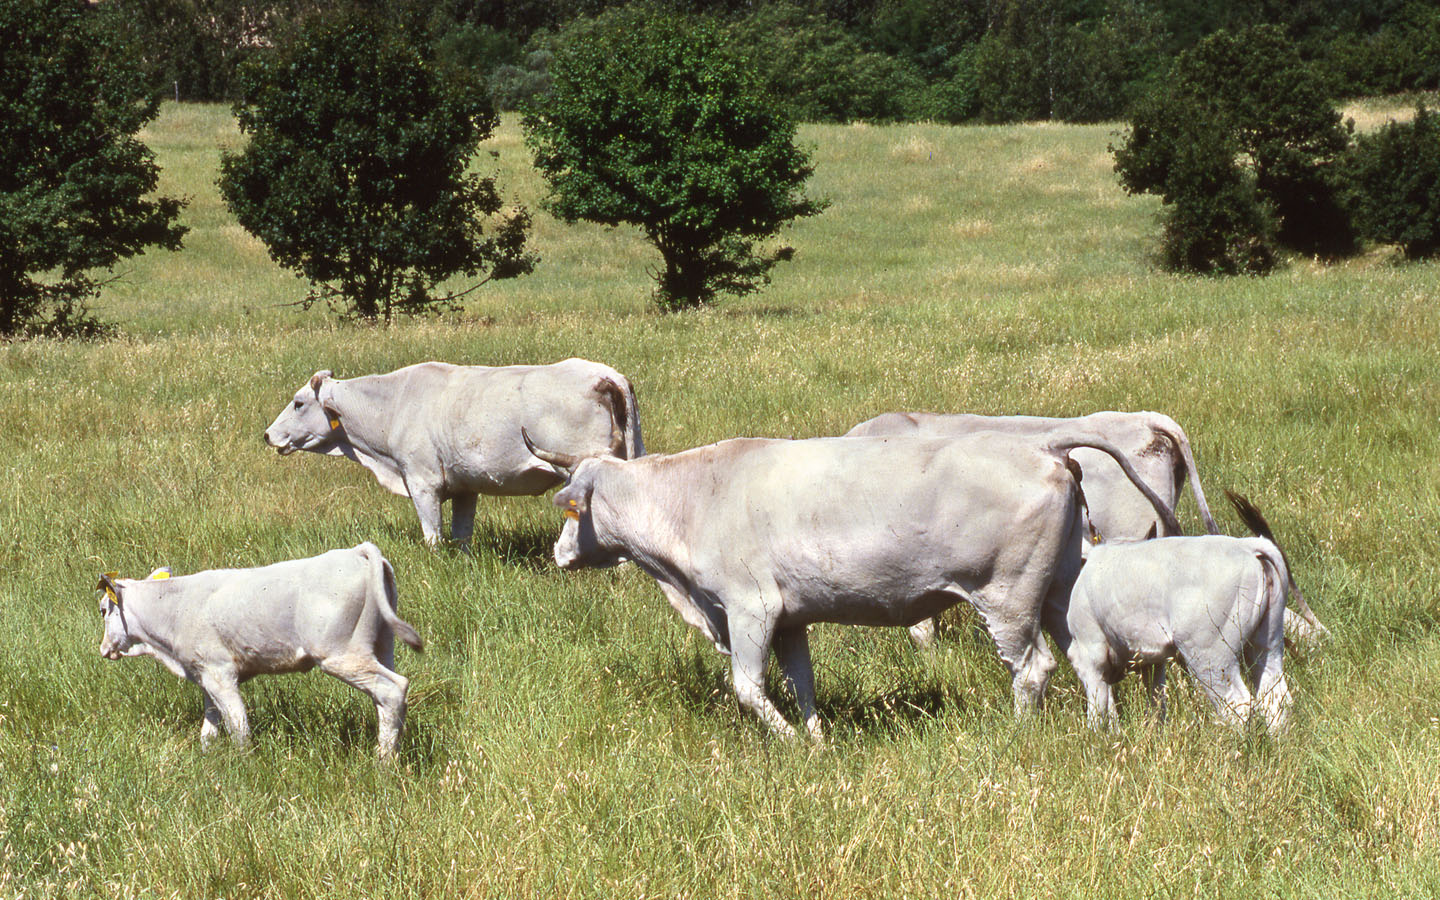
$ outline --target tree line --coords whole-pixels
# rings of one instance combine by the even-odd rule
[[[1087,122],[1118,118],[1165,77],[1173,59],[1213,33],[1266,25],[1278,26],[1334,97],[1440,88],[1440,5],[1424,0],[664,0],[657,4],[676,14],[709,17],[721,25],[724,40],[752,66],[769,92],[786,103],[785,113],[798,121],[909,120],[1002,122],[1041,119]],[[109,31],[138,47],[149,80],[184,100],[235,100],[241,95],[240,65],[265,49],[282,43],[311,15],[356,5],[374,19],[387,19],[433,50],[440,63],[467,68],[486,80],[492,100],[501,110],[518,109],[553,83],[548,66],[566,31],[627,0],[108,0],[98,5]]]
[[[430,0],[384,0],[389,5],[316,7],[296,20],[251,19],[253,52],[235,67],[233,112],[248,142],[223,156],[217,185],[236,220],[266,245],[272,260],[310,280],[306,303],[327,302],[347,315],[372,320],[451,307],[485,281],[526,275],[539,262],[528,246],[530,211],[507,205],[496,180],[467,171],[476,149],[499,122],[493,84],[476,65],[457,65],[425,31],[437,8]],[[839,27],[824,5],[761,4],[724,15],[699,14],[674,2],[647,0],[606,8],[547,27],[565,3],[507,7],[533,13],[527,46],[545,45],[545,84],[523,102],[525,142],[550,189],[540,205],[562,220],[638,227],[660,256],[654,299],[665,310],[703,305],[722,293],[745,294],[767,284],[772,267],[795,253],[771,240],[789,222],[823,212],[826,202],[803,193],[814,166],[795,138],[801,102],[853,100],[833,70],[809,67],[820,45],[799,38],[812,26]],[[1112,148],[1122,188],[1162,198],[1162,262],[1184,272],[1264,274],[1291,252],[1334,259],[1357,251],[1366,240],[1394,244],[1412,259],[1440,251],[1440,121],[1422,105],[1412,120],[1356,137],[1332,104],[1333,82],[1283,24],[1260,24],[1211,32],[1177,54],[1128,106],[1129,125]],[[113,28],[123,0],[14,0],[0,5],[0,335],[104,333],[86,307],[101,285],[95,273],[150,247],[180,249],[182,200],[154,196],[159,168],[137,134],[159,111],[151,57]],[[939,0],[846,7],[874,28],[881,10],[936,8]],[[1036,78],[1075,62],[1063,43],[1023,70]],[[746,30],[790,49],[760,61],[735,35]],[[799,95],[777,96],[774,79],[810,85]],[[1046,92],[1052,113],[1065,93],[1052,85]],[[769,29],[775,16],[805,27]],[[1018,9],[1013,0],[996,0],[988,9]],[[469,286],[442,291],[459,275]],[[1021,31],[1049,25],[1015,20]],[[478,5],[489,16],[507,4]]]

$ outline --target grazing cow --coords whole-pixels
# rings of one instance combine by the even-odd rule
[[[1145,482],[1173,512],[1187,475],[1201,517],[1209,534],[1219,533],[1205,497],[1186,433],[1171,417],[1156,412],[1122,412],[1106,411],[1075,418],[916,413],[886,413],[856,425],[846,436],[900,435],[957,436],[986,430],[1041,439],[1053,433],[1085,434],[1104,439],[1119,447]],[[1072,455],[1083,471],[1085,493],[1094,525],[1105,540],[1139,540],[1161,524],[1145,497],[1134,488],[1119,467],[1106,455],[1081,446]],[[1317,619],[1296,585],[1291,584],[1292,600],[1286,614],[1286,632],[1299,646],[1316,646],[1329,632]],[[934,621],[929,619],[912,629],[912,636],[922,647],[933,643]]]
[[[605,450],[622,457],[644,455],[634,391],[626,378],[604,364],[573,358],[552,365],[491,367],[426,362],[383,374],[336,380],[330,371],[317,371],[264,433],[264,441],[284,456],[299,450],[347,457],[364,465],[388,491],[412,498],[427,543],[441,541],[442,502],[452,500],[451,539],[464,546],[471,540],[477,495],[539,495],[564,480],[529,453],[518,437],[521,427],[553,447],[580,455]]]
[[[1291,697],[1283,672],[1283,623],[1289,568],[1261,515],[1242,497],[1230,495],[1238,511],[1261,537],[1245,538],[1211,535],[1096,544],[1085,551],[1086,561],[1072,592],[1067,616],[1071,641],[1066,652],[1086,690],[1088,723],[1097,729],[1113,726],[1117,717],[1112,688],[1130,669],[1139,669],[1153,704],[1162,716],[1166,663],[1172,656],[1180,659],[1224,722],[1243,728],[1257,702],[1269,732],[1279,735],[1288,721]]]
[[[222,720],[234,743],[243,745],[249,738],[248,720],[238,685],[254,676],[321,669],[373,697],[378,715],[378,750],[381,757],[393,755],[404,723],[408,680],[393,670],[393,639],[395,634],[417,651],[424,645],[414,629],[398,617],[394,570],[375,545],[367,542],[353,548],[257,568],[212,570],[171,578],[168,569],[158,569],[143,581],[103,575],[97,588],[105,592],[99,603],[105,629],[99,652],[108,659],[144,655],[156,657],[171,673],[200,685],[203,695],[202,746],[213,741]]]
[[[567,517],[553,553],[561,568],[605,567],[631,560],[654,578],[682,618],[731,656],[733,683],[740,703],[782,736],[795,733],[765,694],[763,680],[772,643],[811,736],[820,738],[806,626],[818,622],[907,627],[966,599],[978,609],[1010,673],[1017,713],[1037,705],[1056,663],[1038,625],[1041,605],[1052,590],[1067,594],[1079,564],[1083,531],[1076,487],[1064,457],[1075,446],[1093,446],[1114,454],[1140,483],[1121,452],[1101,440],[1058,438],[1022,441],[1008,435],[980,434],[960,439],[891,438],[735,439],[675,454],[630,460],[596,457],[582,459],[532,448],[539,457],[571,474],[554,501]],[[1179,527],[1157,496],[1153,500],[1168,526]]]

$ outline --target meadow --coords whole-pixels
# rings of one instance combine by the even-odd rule
[[[213,185],[220,150],[240,143],[224,106],[168,106],[145,134],[164,170],[162,190],[188,197],[186,249],[133,259],[97,309],[120,330],[100,343],[33,341],[0,346],[0,897],[310,898],[391,897],[1415,897],[1440,895],[1440,420],[1440,267],[1400,263],[1388,247],[1333,265],[1299,258],[1268,279],[1179,277],[1155,269],[1158,203],[1121,192],[1106,148],[1118,126],[803,126],[817,165],[810,189],[831,207],[779,236],[798,251],[764,292],[697,313],[662,315],[649,308],[651,250],[636,233],[535,218],[535,275],[481,287],[458,315],[367,328],[293,306],[306,290],[229,217]],[[1187,428],[1211,500],[1226,486],[1248,494],[1269,517],[1332,643],[1286,660],[1297,710],[1282,740],[1222,730],[1182,676],[1172,680],[1169,721],[1157,727],[1128,683],[1121,731],[1089,733],[1077,680],[1064,662],[1039,717],[1014,721],[1007,676],[967,609],[951,614],[937,651],[918,653],[902,631],[816,626],[811,639],[827,745],[776,741],[734,702],[726,660],[681,621],[640,571],[559,572],[548,555],[562,518],[544,498],[480,499],[473,554],[426,547],[409,501],[384,492],[359,465],[302,453],[282,459],[261,444],[261,432],[317,368],[347,377],[432,359],[474,364],[549,362],[575,355],[610,363],[635,382],[648,450],[665,453],[737,435],[818,436],[893,409],[1075,415],[1102,409],[1159,409]],[[256,565],[375,540],[398,570],[402,614],[428,641],[422,656],[399,647],[396,667],[411,679],[410,717],[395,765],[374,760],[374,709],[361,694],[317,673],[249,682],[252,747],[199,749],[200,692],[147,660],[104,661],[93,585],[99,573]],[[543,192],[515,120],[507,118],[475,163],[533,211]],[[1355,110],[1363,128],[1404,107],[1379,101]],[[1182,522],[1198,527],[1192,500],[1181,500]]]

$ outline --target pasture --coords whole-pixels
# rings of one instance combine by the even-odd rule
[[[649,309],[651,250],[634,232],[564,225],[536,211],[536,274],[479,289],[460,315],[381,328],[337,324],[326,311],[288,308],[305,290],[228,217],[213,185],[220,148],[239,142],[224,106],[169,106],[145,134],[163,168],[163,191],[188,197],[186,250],[134,259],[98,310],[121,334],[99,343],[25,342],[0,349],[0,897],[755,897],[1414,897],[1440,894],[1440,420],[1440,267],[1401,264],[1384,248],[1333,266],[1298,260],[1268,279],[1196,280],[1154,270],[1157,202],[1121,193],[1106,148],[1116,126],[804,126],[818,166],[810,188],[833,205],[780,237],[798,251],[765,292],[699,313],[663,316]],[[635,383],[648,450],[665,453],[736,435],[822,436],[895,408],[1072,416],[1099,409],[1159,409],[1185,426],[1221,526],[1240,532],[1220,489],[1246,492],[1268,516],[1333,643],[1286,664],[1297,704],[1290,734],[1278,741],[1223,731],[1182,675],[1172,679],[1169,723],[1154,727],[1135,683],[1121,687],[1122,730],[1090,734],[1076,676],[1063,662],[1041,716],[1016,724],[1006,675],[968,610],[953,612],[936,653],[917,653],[903,631],[817,626],[811,640],[827,746],[777,742],[735,704],[726,660],[678,619],[649,578],[634,569],[562,574],[548,556],[562,517],[544,498],[480,499],[473,556],[425,547],[410,501],[385,493],[359,465],[303,453],[282,460],[261,444],[261,432],[315,369],[352,377],[432,358],[471,364],[549,362],[575,355],[610,363]],[[373,708],[359,693],[315,672],[247,684],[253,748],[199,750],[200,692],[148,660],[103,661],[93,587],[99,573],[257,565],[358,543],[375,540],[398,570],[402,614],[428,641],[423,656],[398,647],[396,668],[412,679],[410,716],[396,765],[376,764]],[[476,158],[533,211],[542,190],[511,118]],[[1193,501],[1181,499],[1182,522],[1196,529]]]

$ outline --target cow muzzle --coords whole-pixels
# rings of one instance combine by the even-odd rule
[[[278,455],[282,456],[286,456],[296,451],[297,448],[290,444],[286,443],[278,443],[272,439],[268,431],[262,432],[262,440],[266,445],[275,449]]]

